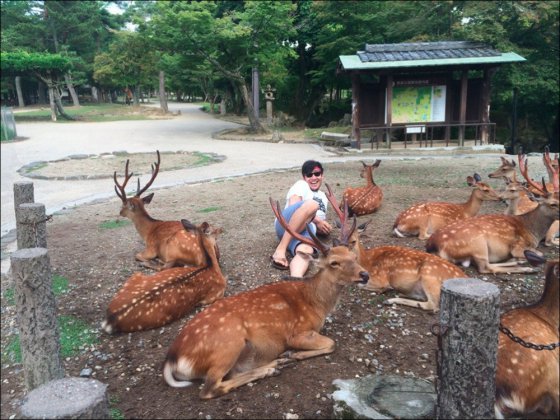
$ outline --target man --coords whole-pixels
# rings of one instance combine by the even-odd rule
[[[306,229],[307,224],[310,224],[310,228],[314,234],[327,235],[331,232],[332,227],[326,220],[326,213],[328,200],[324,192],[320,191],[323,180],[324,171],[321,163],[313,160],[307,160],[302,166],[301,170],[303,179],[296,182],[289,190],[286,197],[286,205],[282,213],[283,216],[289,224],[290,228],[308,237],[310,236]],[[271,258],[272,265],[276,268],[283,270],[290,270],[291,277],[303,277],[308,268],[310,256],[315,252],[314,248],[295,239],[275,220],[275,229],[280,242]],[[288,250],[293,258],[289,264],[286,255]]]

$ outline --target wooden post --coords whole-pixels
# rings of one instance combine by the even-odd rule
[[[17,240],[18,249],[40,247],[47,248],[46,227],[45,205],[38,203],[24,203],[20,204],[16,212]]]
[[[16,316],[19,332],[22,355],[25,384],[28,391],[33,389],[49,381],[64,377],[64,371],[61,363],[58,325],[56,317],[56,307],[54,294],[52,290],[52,277],[49,258],[46,248],[28,248],[15,251],[11,256],[12,273],[15,285]]]
[[[359,105],[360,99],[360,77],[358,73],[354,72],[353,71],[351,80],[352,84],[352,135],[356,143],[356,148],[361,150],[361,143],[360,120],[360,109]]]
[[[34,189],[33,182],[29,181],[24,181],[22,182],[17,182],[13,184],[14,202],[14,212],[17,213],[20,204],[29,203],[34,203]]]
[[[468,70],[463,70],[461,78],[460,108],[460,112],[459,141],[459,146],[462,147],[464,146],[465,134],[466,111],[467,109],[467,99],[468,77]]]
[[[386,115],[387,117],[386,122],[386,126],[389,128],[386,132],[386,140],[387,148],[391,150],[391,135],[392,129],[391,131],[392,121],[392,107],[393,85],[393,75],[391,74],[387,76],[387,88],[386,93],[387,91],[386,106]]]
[[[495,399],[495,380],[498,340],[498,330],[500,314],[499,305],[499,289],[494,285],[481,280],[460,278],[445,281],[441,290],[438,365],[438,405],[436,415],[438,419],[479,418],[494,418],[493,406]]]

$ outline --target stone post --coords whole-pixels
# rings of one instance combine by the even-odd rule
[[[15,251],[11,256],[12,273],[15,285],[16,316],[19,332],[22,355],[25,384],[28,391],[33,389],[51,380],[64,377],[64,371],[61,363],[59,333],[56,312],[55,296],[52,290],[52,277],[49,256],[46,248],[27,248]]]
[[[45,212],[45,205],[38,203],[24,203],[19,205],[18,209],[16,211],[17,241],[18,249],[41,247],[46,248],[47,246],[46,224],[47,218]]]
[[[493,406],[495,399],[495,381],[498,339],[498,330],[500,314],[499,305],[499,290],[495,285],[476,279],[461,278],[445,281],[441,290],[438,365],[438,404],[436,417],[440,419],[453,419],[494,418]]]

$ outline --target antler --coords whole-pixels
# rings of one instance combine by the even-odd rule
[[[160,154],[159,150],[156,150],[157,156],[157,162],[151,165],[152,169],[152,176],[149,182],[141,189],[140,188],[140,179],[138,178],[137,190],[136,197],[140,197],[142,193],[143,193],[151,186],[157,175],[159,171],[160,163]],[[128,166],[128,161],[127,164]]]
[[[348,244],[349,239],[356,227],[357,221],[354,214],[353,220],[352,227],[348,230],[346,223],[348,216],[349,211],[347,202],[343,197],[344,213],[341,211],[337,201],[333,192],[329,185],[325,183],[328,192],[326,195],[333,208],[339,219],[341,225],[340,242],[344,244]]]
[[[547,145],[545,148],[545,152],[543,156],[543,161],[548,171],[551,176],[551,181],[553,185],[554,191],[558,193],[560,191],[559,184],[559,171],[558,158],[558,154],[555,154],[553,160],[555,161],[556,165],[553,164],[549,153],[549,148]]]
[[[293,231],[282,215],[282,213],[279,202],[274,200],[270,196],[269,198],[270,204],[275,215],[282,227],[296,239],[306,244],[317,248],[326,256],[330,249],[327,245],[323,244],[313,233],[307,225],[307,230],[310,235],[312,239],[311,239]]]
[[[519,167],[520,171],[523,176],[527,181],[529,185],[537,191],[539,195],[543,195],[544,196],[548,195],[548,192],[544,178],[544,176],[542,180],[542,186],[540,186],[528,176],[528,158],[520,153],[518,155]]]
[[[124,181],[122,185],[119,184],[117,180],[116,171],[114,171],[114,181],[116,185],[114,186],[117,196],[124,202],[122,203],[126,203],[126,195],[125,188],[128,182],[133,175],[133,173],[128,174],[129,166],[129,159],[127,159],[125,167],[125,177]]]

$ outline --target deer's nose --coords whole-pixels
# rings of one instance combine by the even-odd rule
[[[368,282],[369,278],[369,273],[366,271],[361,271],[359,274],[361,279],[360,283],[362,284],[366,284]]]

